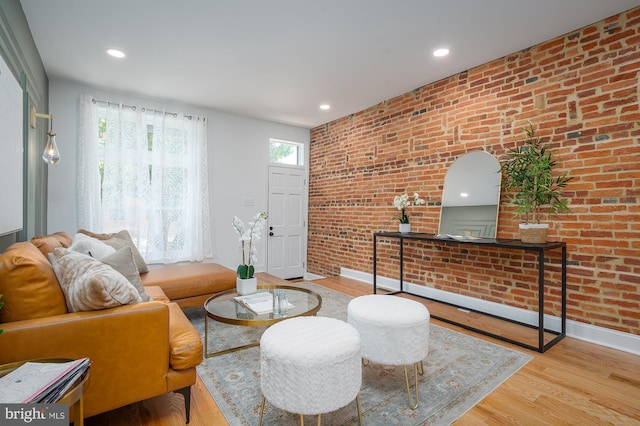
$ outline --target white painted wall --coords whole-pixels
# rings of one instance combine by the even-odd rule
[[[83,92],[103,100],[204,116],[209,119],[208,132],[209,179],[211,224],[214,249],[214,261],[235,270],[240,260],[238,241],[232,227],[232,219],[235,214],[247,223],[257,212],[267,210],[268,196],[267,180],[268,174],[268,145],[270,137],[305,144],[305,153],[309,151],[310,133],[308,129],[227,114],[190,105],[120,93],[80,85],[65,80],[51,79],[49,89],[50,113],[54,115],[53,129],[57,134],[56,140],[61,154],[61,160],[57,165],[49,167],[48,206],[48,232],[65,231],[72,235],[77,231],[76,192],[79,97]],[[265,270],[266,239],[263,235],[258,252],[257,270]],[[252,199],[254,206],[244,206],[244,199]]]

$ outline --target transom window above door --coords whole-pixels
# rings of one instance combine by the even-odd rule
[[[304,165],[304,145],[300,143],[285,141],[284,140],[270,139],[269,142],[269,162],[277,164],[300,165]]]

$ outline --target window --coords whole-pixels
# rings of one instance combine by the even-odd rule
[[[284,141],[282,140],[270,139],[269,148],[269,159],[270,163],[286,164],[293,165],[304,165],[304,145],[299,143]]]
[[[98,232],[117,232],[123,229],[128,230],[146,261],[150,263],[170,263],[182,261],[196,261],[212,255],[209,227],[206,122],[203,118],[95,101],[88,102],[83,98],[83,105],[80,153],[78,221],[80,226]]]

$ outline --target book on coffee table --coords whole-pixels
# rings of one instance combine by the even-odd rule
[[[261,315],[273,312],[273,294],[268,292],[261,292],[242,296],[237,296],[233,298],[234,301],[258,315]],[[295,306],[290,302],[288,302],[288,309],[292,308]]]
[[[238,296],[234,297],[234,301],[235,301],[242,306],[250,310],[256,314],[260,315],[274,311],[273,310],[273,295],[268,292],[258,292],[260,293],[249,294],[251,295]]]

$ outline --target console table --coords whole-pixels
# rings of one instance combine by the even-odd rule
[[[395,291],[389,294],[397,294],[404,293],[475,312],[538,330],[538,346],[535,346],[449,319],[434,315],[430,315],[436,319],[459,326],[463,328],[529,349],[544,352],[565,337],[566,333],[566,242],[549,242],[541,244],[523,243],[519,240],[493,239],[488,238],[461,240],[424,233],[377,232],[373,234],[373,293],[377,293],[377,244],[379,238],[398,240],[399,250],[400,287],[399,291]],[[442,244],[447,244],[481,246],[487,248],[520,250],[520,251],[537,253],[538,261],[538,325],[533,325],[524,323],[503,317],[441,301],[407,291],[403,287],[403,248],[405,240],[414,241],[420,241],[431,245]],[[561,332],[544,328],[544,289],[545,283],[544,270],[545,266],[544,259],[544,252],[561,249]],[[552,340],[545,344],[544,339],[545,331],[555,336]]]

